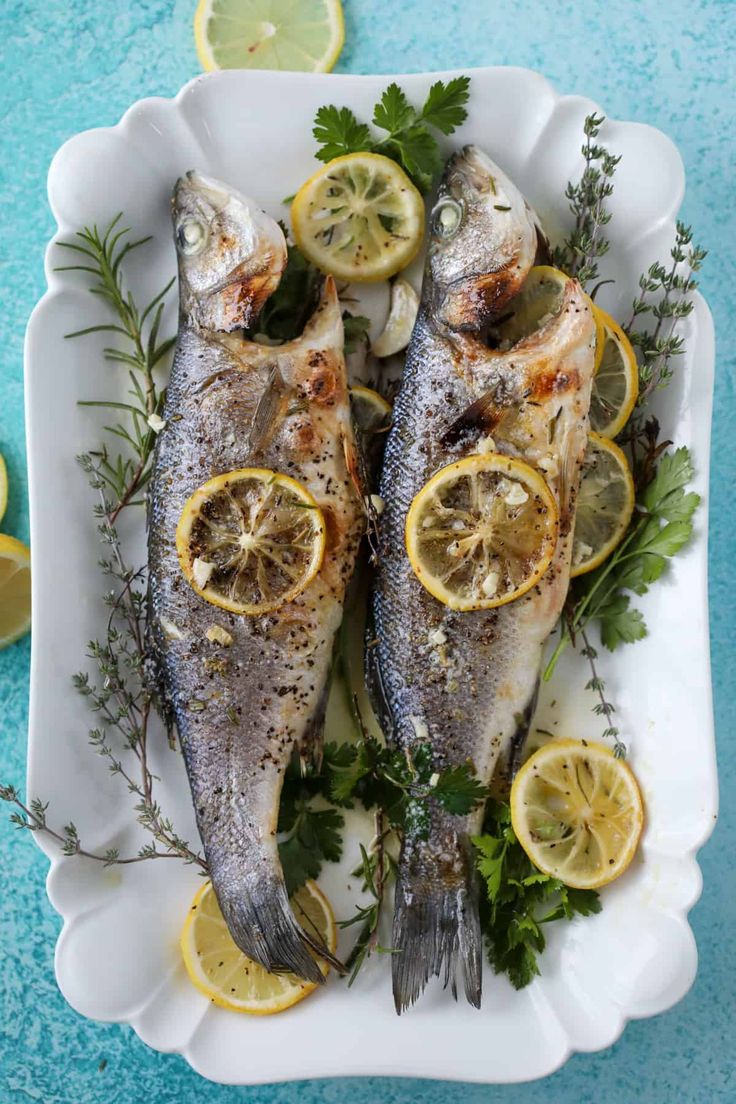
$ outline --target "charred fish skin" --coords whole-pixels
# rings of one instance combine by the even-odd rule
[[[248,341],[231,331],[253,323],[264,300],[277,285],[287,256],[280,228],[250,202],[222,184],[191,173],[177,184],[172,209],[180,270],[180,328],[164,413],[165,426],[158,437],[150,496],[149,563],[152,632],[166,690],[179,731],[203,847],[218,900],[232,936],[242,950],[269,970],[288,969],[310,981],[324,980],[306,945],[313,942],[292,915],[279,860],[276,832],[283,773],[294,749],[314,744],[346,588],[362,532],[362,504],[349,470],[354,450],[343,351],[342,317],[333,280],[327,279],[318,308],[299,339],[273,349]],[[323,564],[313,581],[295,600],[261,617],[235,615],[200,599],[182,574],[175,547],[175,531],[186,499],[213,475],[246,467],[266,468],[290,474],[309,489],[326,516],[328,541]],[[214,625],[232,640],[227,648],[207,636]]]
[[[380,520],[381,540],[373,599],[373,615],[378,643],[371,658],[382,693],[389,738],[408,752],[422,742],[431,744],[437,769],[471,760],[478,777],[489,782],[500,756],[508,759],[525,735],[534,707],[543,647],[560,614],[568,584],[575,501],[585,444],[594,355],[594,325],[588,301],[576,281],[568,281],[561,310],[536,333],[507,352],[490,351],[477,335],[493,315],[500,315],[520,288],[535,259],[538,243],[536,219],[515,187],[482,152],[470,146],[449,161],[433,213],[423,295],[386,446],[380,493],[386,505]],[[560,533],[552,565],[533,590],[508,605],[485,611],[454,612],[434,599],[415,578],[405,550],[404,525],[411,500],[439,468],[483,447],[519,457],[545,473],[560,510]],[[482,809],[466,817],[452,816],[432,801],[428,839],[406,834],[401,855],[394,915],[392,968],[395,1004],[399,1013],[415,1001],[432,975],[455,987],[458,972],[470,1004],[480,1005],[482,944],[470,837],[480,829]]]

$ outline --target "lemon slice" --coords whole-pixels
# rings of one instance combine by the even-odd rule
[[[597,433],[591,432],[585,454],[577,503],[572,558],[571,576],[575,577],[590,571],[599,566],[619,544],[627,529],[634,509],[635,493],[632,475],[624,453],[614,442]]]
[[[200,0],[194,19],[195,44],[201,65],[207,71],[232,68],[324,72],[331,70],[340,54],[344,40],[344,21],[340,0]]]
[[[31,624],[31,590],[30,551],[24,544],[10,536],[0,534],[0,649],[12,644],[27,632]]]
[[[391,285],[390,309],[386,324],[382,332],[371,345],[371,351],[379,358],[389,357],[403,350],[408,344],[415,324],[419,306],[419,297],[410,283],[406,279],[398,278]]]
[[[7,506],[8,488],[7,470],[4,458],[0,453],[0,521],[2,520]]]
[[[360,431],[367,434],[380,433],[387,429],[391,420],[392,408],[388,401],[373,389],[361,385],[357,385],[350,388],[351,409],[355,423]]]
[[[259,615],[275,609],[292,600],[306,588],[320,568],[324,554],[326,529],[323,514],[309,492],[293,478],[267,469],[247,468],[215,476],[195,491],[184,506],[176,533],[177,552],[183,572],[193,589],[212,604],[239,614]]]
[[[400,167],[389,158],[373,153],[353,153],[332,160],[305,182],[295,196],[291,210],[293,231],[297,245],[305,256],[323,271],[341,279],[353,282],[372,282],[388,278],[408,265],[421,246],[424,226],[424,203],[421,195]]]
[[[541,577],[549,565],[555,550],[558,530],[558,511],[552,492],[540,474],[524,462],[495,453],[468,456],[439,470],[412,501],[406,520],[405,537],[410,564],[422,585],[437,599],[453,609],[463,611],[494,608],[525,594]]]
[[[520,769],[511,788],[510,803],[513,829],[521,845],[536,867],[572,887],[589,889],[601,887],[621,875],[632,861],[640,839],[644,817],[642,798],[634,775],[626,763],[614,757],[610,750],[602,745],[571,740],[554,740],[537,750]]]
[[[308,982],[291,973],[269,973],[264,967],[250,959],[237,947],[228,930],[211,883],[207,881],[195,896],[181,934],[180,945],[187,973],[196,987],[215,1004],[233,1011],[258,1015],[268,1015],[283,1011],[301,1001],[318,987],[315,982]],[[335,919],[329,902],[314,882],[309,881],[296,892],[291,902],[297,921],[312,935],[320,940],[333,954],[336,949],[337,933]],[[326,975],[329,968],[326,961],[317,958],[322,973]]]
[[[639,384],[638,367],[634,350],[627,336],[615,320],[600,308],[593,307],[597,325],[603,326],[603,341],[599,346],[601,355],[593,385],[589,415],[591,428],[606,437],[613,438],[619,434],[630,417],[638,398]]]

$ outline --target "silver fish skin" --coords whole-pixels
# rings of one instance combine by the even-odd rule
[[[448,162],[434,210],[422,301],[387,442],[380,491],[386,505],[380,520],[381,543],[372,605],[377,646],[367,651],[368,675],[389,740],[408,752],[423,742],[431,745],[436,770],[470,761],[478,777],[489,783],[500,757],[511,760],[525,735],[535,706],[543,647],[561,612],[568,586],[575,502],[587,436],[595,335],[590,303],[575,280],[568,280],[561,309],[536,333],[506,352],[492,351],[476,335],[494,315],[501,315],[521,286],[537,253],[536,219],[515,187],[483,152],[469,146]],[[488,611],[454,612],[432,597],[415,578],[405,550],[404,526],[411,501],[438,468],[484,448],[518,457],[544,473],[557,501],[561,521],[553,563],[538,584],[516,601]],[[395,1004],[399,1013],[416,1000],[431,977],[442,975],[455,994],[458,973],[470,1004],[481,1005],[482,944],[470,837],[481,829],[482,809],[464,817],[451,815],[431,800],[429,838],[407,832],[402,849],[395,902],[392,967]]]
[[[180,328],[164,413],[165,427],[158,437],[151,488],[149,553],[150,605],[154,651],[180,736],[204,851],[221,910],[237,946],[269,970],[287,969],[310,981],[324,980],[307,947],[316,941],[300,927],[291,911],[278,854],[276,830],[283,775],[294,748],[306,753],[319,738],[333,645],[363,526],[362,502],[351,472],[354,450],[344,359],[342,318],[333,279],[328,278],[314,315],[299,339],[271,349],[229,331],[253,324],[263,302],[278,283],[287,257],[280,228],[250,201],[218,182],[190,173],[178,182],[172,203],[180,280]],[[177,523],[187,498],[211,476],[246,467],[261,467],[289,474],[308,488],[324,512],[327,525],[327,551],[317,576],[296,599],[266,615],[254,617],[230,614],[201,598],[189,585],[180,568],[175,545]],[[212,625],[224,629],[233,640],[227,648],[206,637]]]

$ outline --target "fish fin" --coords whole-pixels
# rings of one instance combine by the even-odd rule
[[[392,954],[393,993],[398,1015],[416,1002],[432,976],[443,976],[444,987],[450,985],[453,995],[457,999],[457,974],[461,972],[466,999],[476,1008],[480,1008],[482,981],[482,939],[479,916],[477,882],[467,844],[455,837],[455,845],[458,852],[453,863],[453,877],[444,877],[436,856],[430,855],[423,843],[405,844],[397,880],[393,923]]]
[[[259,876],[250,880],[231,893],[221,894],[214,882],[221,909],[231,935],[240,949],[270,972],[290,971],[310,982],[323,983],[325,979],[316,961],[307,948],[315,946],[320,954],[333,958],[313,935],[305,933],[293,915],[284,883]]]
[[[448,447],[473,441],[483,433],[492,433],[497,427],[509,409],[498,404],[496,395],[494,391],[488,391],[470,404],[461,413],[444,431],[441,437],[441,444]]]
[[[256,451],[268,442],[272,434],[281,409],[287,388],[277,362],[270,370],[266,384],[257,404],[254,414],[248,441],[249,451]]]

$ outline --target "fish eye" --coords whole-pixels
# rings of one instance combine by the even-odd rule
[[[436,204],[432,213],[432,230],[435,237],[448,238],[454,235],[460,227],[464,212],[463,206],[455,199],[447,197],[442,199]]]
[[[191,256],[200,253],[205,246],[207,239],[207,228],[201,220],[191,217],[183,220],[178,227],[176,233],[177,246],[184,255]]]

